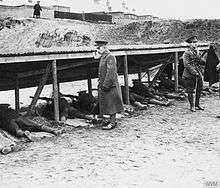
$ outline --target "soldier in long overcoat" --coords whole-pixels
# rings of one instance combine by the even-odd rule
[[[97,47],[97,51],[101,56],[101,58],[99,64],[99,78],[98,91],[99,97],[100,115],[110,115],[110,124],[107,124],[109,125],[103,127],[103,129],[111,129],[115,127],[116,125],[116,113],[122,112],[124,110],[123,105],[122,95],[121,92],[121,88],[118,81],[117,67],[117,63],[116,59],[110,52],[106,47],[107,41],[95,41]]]
[[[197,48],[197,44],[196,44],[198,41],[197,36],[192,36],[185,41],[189,44],[189,48],[184,52],[183,57],[184,69],[183,76],[183,80],[184,78],[186,89],[187,87],[188,98],[190,105],[190,109],[193,113],[197,110],[204,110],[204,108],[200,106],[200,97],[203,86],[202,70],[200,66],[201,65],[205,65],[205,61],[200,54]],[[195,89],[196,90],[195,97],[195,105],[194,103],[194,99],[193,95]],[[197,87],[197,88],[194,87],[198,86]]]

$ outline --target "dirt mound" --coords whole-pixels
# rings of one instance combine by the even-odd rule
[[[0,21],[1,28],[0,33],[0,53],[4,54],[7,53],[18,53],[33,52],[37,49],[42,48],[46,51],[49,47],[51,49],[54,47],[71,47],[92,46],[95,39],[103,39],[108,40],[110,45],[143,44],[174,43],[178,43],[182,42],[190,35],[194,34],[198,35],[200,41],[204,42],[207,41],[217,41],[220,37],[220,20],[193,20],[189,21],[169,20],[164,20],[156,22],[151,21],[141,22],[134,22],[126,25],[106,24],[98,24],[72,20],[64,20],[56,19],[52,20],[34,19],[15,20],[11,18],[7,20]]]
[[[154,22],[150,21],[142,23],[135,22],[127,25],[119,29],[118,35],[124,38],[124,41],[128,41],[131,43],[155,44],[156,43],[164,43],[164,41],[169,41],[172,43],[180,43],[184,41],[188,36],[193,35],[198,35],[199,40],[204,42],[209,41],[214,41],[219,40],[220,36],[220,20],[200,20],[184,21],[186,22],[175,20],[171,20],[167,21]]]

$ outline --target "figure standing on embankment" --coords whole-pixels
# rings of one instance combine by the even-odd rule
[[[40,5],[40,1],[36,1],[38,2],[34,5],[34,9],[33,18],[40,18],[40,13],[42,10],[41,6]]]
[[[109,51],[106,46],[108,42],[106,41],[95,41],[97,48],[97,52],[101,57],[99,64],[99,74],[98,93],[99,97],[100,113],[101,116],[106,115],[110,115],[110,123],[107,125],[102,127],[102,129],[107,130],[114,128],[116,125],[116,113],[122,112],[124,110],[123,106],[123,102],[121,93],[121,89],[119,85],[118,79],[116,58]]]

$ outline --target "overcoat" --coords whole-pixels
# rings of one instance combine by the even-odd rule
[[[109,50],[106,50],[102,53],[101,58],[99,64],[99,82],[98,87],[100,114],[103,115],[111,115],[116,113],[121,112],[124,110],[123,106],[123,102],[122,98],[121,89],[119,85],[118,79],[116,58],[111,54]],[[104,86],[108,90],[102,90]]]
[[[185,81],[185,86],[187,90],[187,93],[193,93],[194,90],[196,85],[196,76],[198,73],[197,92],[198,93],[200,93],[203,87],[203,82],[202,75],[202,67],[199,65],[205,65],[205,61],[201,56],[197,50],[194,50],[189,48],[189,49],[186,50],[183,55],[183,61],[184,65],[183,78]]]
[[[202,79],[202,67],[201,69],[200,65],[205,65],[205,60],[202,58],[201,58],[200,54],[196,51],[189,49],[188,49],[184,52],[183,56],[184,70],[183,74],[183,78],[186,78],[191,79],[195,78],[195,77],[197,73],[199,74],[199,78]]]

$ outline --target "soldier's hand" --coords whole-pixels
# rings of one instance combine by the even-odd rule
[[[195,76],[197,77],[200,77],[200,74],[198,73],[197,72]]]
[[[216,69],[219,73],[220,71],[220,63],[216,66]]]
[[[102,86],[101,89],[102,91],[106,92],[110,90],[111,89],[104,86]]]

